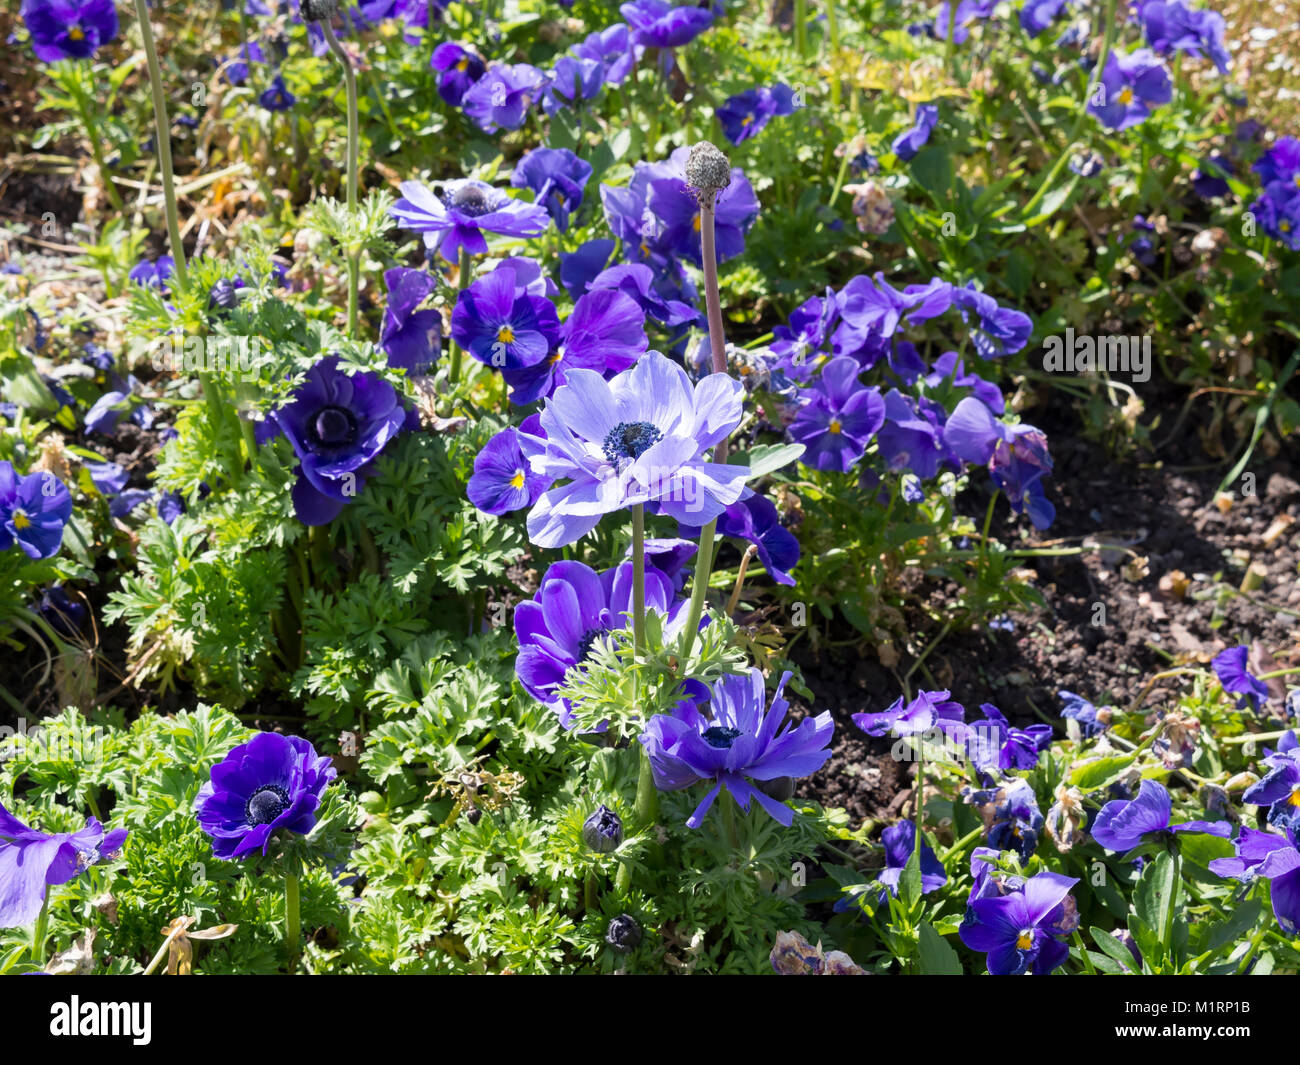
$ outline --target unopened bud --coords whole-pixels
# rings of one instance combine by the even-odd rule
[[[687,184],[699,192],[719,192],[729,186],[731,179],[730,163],[727,156],[709,141],[700,141],[692,147],[685,165],[685,172]]]
[[[624,839],[624,831],[622,821],[615,812],[601,804],[584,822],[582,832],[583,841],[588,848],[599,854],[607,854],[617,849]]]
[[[609,923],[605,936],[606,943],[617,952],[623,954],[630,953],[641,943],[643,936],[642,928],[634,918],[626,913],[612,919]]]

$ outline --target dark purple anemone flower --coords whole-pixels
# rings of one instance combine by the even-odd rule
[[[688,43],[711,26],[714,17],[709,9],[688,5],[675,6],[666,0],[636,0],[620,5],[620,12],[631,30],[631,40],[635,45],[657,48],[675,48]]]
[[[1191,10],[1184,0],[1147,0],[1140,8],[1140,16],[1147,42],[1155,52],[1164,55],[1182,52],[1194,58],[1208,57],[1213,61],[1220,74],[1228,73],[1231,59],[1224,43],[1225,20],[1219,13],[1209,9]]]
[[[1023,729],[1013,727],[999,709],[992,704],[984,703],[980,707],[985,719],[970,722],[967,750],[975,768],[986,775],[994,770],[1029,770],[1037,765],[1042,752],[1051,745],[1053,734],[1052,726],[1044,724],[1035,724]]]
[[[1095,116],[1108,130],[1120,131],[1141,123],[1148,117],[1155,106],[1168,103],[1172,97],[1172,84],[1167,68],[1150,49],[1138,49],[1128,55],[1116,50],[1110,52],[1098,86],[1098,91],[1088,102],[1087,111]]]
[[[598,639],[629,627],[633,600],[633,564],[627,561],[601,574],[577,561],[560,561],[549,566],[533,598],[519,604],[514,611],[514,626],[520,649],[515,664],[516,675],[525,691],[557,713],[561,725],[567,729],[574,726],[573,709],[556,693],[574,669],[580,671]],[[686,600],[675,600],[671,581],[648,563],[645,572],[645,609],[663,615],[668,632],[686,622]]]
[[[1007,894],[971,901],[959,930],[960,939],[970,948],[986,954],[987,969],[991,975],[1020,975],[1030,970],[1035,975],[1047,975],[1066,960],[1069,953],[1063,929],[1069,913],[1065,904],[1077,879],[1043,871],[1024,882],[1019,889]]]
[[[518,428],[508,427],[492,437],[476,457],[473,472],[467,486],[467,497],[480,511],[497,516],[533,505],[549,484],[546,478],[531,472],[526,455],[539,447],[537,416],[533,415]]]
[[[259,103],[265,110],[273,112],[284,112],[292,108],[296,103],[296,97],[289,90],[281,73],[277,73],[267,88],[259,94]]]
[[[1019,24],[1029,38],[1037,37],[1055,20],[1070,0],[1024,0],[1019,13]]]
[[[784,827],[793,824],[793,811],[749,781],[768,782],[784,778],[801,778],[816,772],[832,756],[828,746],[835,726],[829,711],[790,727],[785,721],[789,705],[781,694],[792,673],[784,672],[767,711],[763,674],[756,667],[746,675],[723,677],[712,686],[709,701],[711,717],[703,716],[692,700],[681,704],[677,714],[652,716],[639,740],[648,753],[656,787],[664,791],[685,789],[705,780],[713,785],[685,823],[697,829],[724,785],[741,809],[748,812],[752,799]]]
[[[454,42],[444,42],[434,49],[431,59],[431,68],[439,72],[438,93],[448,105],[459,108],[462,104],[465,93],[486,73],[486,65],[482,59],[462,45]]]
[[[547,438],[546,454],[533,460],[533,470],[566,483],[543,494],[528,516],[528,537],[540,547],[559,547],[573,542],[594,528],[603,515],[639,504],[655,504],[661,513],[687,524],[708,524],[741,497],[747,473],[744,467],[711,461],[711,450],[738,426],[743,412],[743,385],[724,374],[710,374],[693,387],[684,369],[657,351],[646,351],[634,366],[608,381],[592,370],[573,369],[548,401],[540,419]]]
[[[158,290],[164,294],[168,293],[168,282],[174,273],[174,259],[168,255],[162,255],[156,261],[142,260],[129,271],[128,276],[130,280],[146,287]]]
[[[1042,480],[1053,467],[1045,436],[1036,428],[1026,425],[1009,426],[998,420],[983,402],[972,395],[958,402],[944,427],[943,438],[948,448],[963,461],[988,467],[996,485],[1005,492],[1014,512],[1025,513],[1039,530],[1049,527],[1055,516],[1055,508],[1045,496]]]
[[[550,396],[566,382],[569,371],[581,368],[595,371],[607,377],[628,370],[648,347],[645,331],[645,313],[632,298],[615,289],[596,289],[580,297],[559,332],[559,340],[539,363],[523,368],[503,370],[506,382],[511,386],[511,403],[525,405]]]
[[[1288,828],[1285,836],[1243,827],[1235,843],[1236,857],[1211,860],[1208,868],[1217,875],[1249,883],[1258,878],[1269,880],[1273,912],[1281,929],[1289,936],[1300,934],[1300,851],[1294,830]]]
[[[513,64],[492,64],[486,73],[464,92],[461,105],[466,114],[486,133],[494,133],[501,129],[514,130],[522,126],[533,103],[547,82],[547,76],[537,68],[525,63]]]
[[[64,529],[72,514],[72,500],[68,489],[58,477],[48,471],[19,475],[8,461],[0,460],[0,552],[17,545],[30,559],[47,559],[57,555],[61,546]]]
[[[1256,713],[1269,698],[1268,686],[1250,672],[1248,666],[1249,647],[1244,644],[1236,647],[1225,649],[1213,658],[1211,665],[1225,692],[1239,695],[1236,706],[1240,710],[1248,707]]]
[[[35,55],[44,62],[54,62],[65,59],[83,59],[92,56],[99,47],[112,41],[118,34],[118,21],[113,0],[23,0],[20,12],[31,39]]]
[[[920,104],[917,109],[913,125],[898,135],[892,143],[891,149],[899,160],[906,162],[914,158],[928,141],[938,121],[939,114],[937,106],[932,104]]]
[[[861,459],[867,446],[885,421],[885,405],[878,389],[862,385],[857,378],[861,368],[855,359],[839,356],[827,362],[815,383],[803,393],[805,401],[789,429],[790,437],[806,447],[800,461],[811,468],[847,472]]]
[[[424,270],[399,267],[386,271],[384,277],[388,293],[380,344],[388,356],[389,365],[405,369],[408,374],[424,374],[439,356],[442,324],[440,313],[436,309],[415,310],[435,290],[437,283],[434,277]]]
[[[485,233],[521,238],[538,237],[546,231],[550,220],[544,207],[518,200],[484,182],[470,179],[460,179],[444,183],[440,196],[421,184],[413,181],[402,182],[400,188],[403,195],[389,211],[399,226],[424,234],[424,241],[430,252],[438,251],[447,262],[456,263],[462,246],[472,254],[484,254],[488,249]]]
[[[210,778],[199,791],[194,808],[200,828],[210,837],[214,856],[224,860],[239,859],[259,850],[265,857],[274,835],[282,830],[302,835],[312,832],[323,793],[336,774],[329,757],[320,756],[306,739],[262,731],[237,747],[211,769]]]
[[[571,212],[575,211],[582,205],[585,186],[592,173],[592,167],[568,149],[537,148],[526,153],[515,166],[510,183],[517,188],[528,188],[534,192],[534,202],[544,207],[553,220],[559,232],[567,232]]]
[[[403,429],[407,416],[392,385],[376,375],[362,372],[350,376],[339,369],[339,359],[332,355],[314,365],[286,405],[273,413],[274,420],[289,440],[299,460],[298,477],[291,493],[298,518],[309,526],[328,524],[361,491],[376,459],[390,441]]]
[[[474,282],[460,294],[452,314],[451,337],[473,357],[484,364],[500,370],[516,370],[534,365],[545,359],[559,338],[559,322],[552,301],[517,288],[515,271],[498,267],[486,276]]]
[[[36,920],[45,902],[47,887],[68,883],[90,866],[113,858],[123,845],[128,835],[126,828],[105,832],[103,825],[95,817],[87,817],[85,827],[74,833],[46,833],[29,827],[0,805],[0,928],[24,927]]]
[[[1146,842],[1172,838],[1173,834],[1186,832],[1211,835],[1226,838],[1231,837],[1232,827],[1228,822],[1209,822],[1197,820],[1171,825],[1172,806],[1169,792],[1162,784],[1150,779],[1143,779],[1137,797],[1131,800],[1117,800],[1107,803],[1098,814],[1090,832],[1098,843],[1109,851],[1124,853]]]
[[[950,692],[945,689],[931,692],[920,691],[910,703],[905,704],[902,696],[885,711],[874,713],[860,713],[851,715],[855,725],[867,734],[873,736],[891,735],[902,737],[927,733],[937,729],[949,734],[964,734],[964,708],[958,703],[949,699]]]

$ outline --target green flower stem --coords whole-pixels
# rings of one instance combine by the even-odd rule
[[[1116,10],[1117,0],[1106,0],[1105,18],[1105,32],[1098,60],[1088,79],[1079,112],[1061,153],[1045,176],[1036,192],[1026,204],[1021,214],[1021,218],[1031,218],[1033,211],[1047,194],[1055,182],[1061,170],[1066,164],[1088,114],[1087,107],[1096,86],[1099,82],[1113,46],[1116,30]]]
[[[644,504],[637,504],[632,507],[633,527],[633,618],[634,648],[638,655],[644,654],[646,647],[645,568],[645,535]]]
[[[46,961],[46,954],[45,945],[47,937],[47,933],[51,887],[47,884],[42,905],[37,918],[33,932],[33,958],[37,965],[43,969]]]
[[[133,0],[148,66],[155,123],[155,140],[163,187],[168,231],[177,288],[185,289],[189,283],[179,222],[170,143],[170,126],[166,106],[166,99],[146,0]]]
[[[795,0],[795,26],[796,46],[800,56],[806,58],[808,54],[807,19],[807,0]]]
[[[76,89],[72,92],[82,124],[89,142],[92,155],[109,199],[114,209],[120,213],[126,209],[104,159],[99,137],[84,94],[79,83]]]
[[[1172,887],[1167,904],[1165,930],[1164,928],[1163,944],[1167,962],[1172,965],[1172,942],[1176,911],[1180,895],[1181,879],[1181,856],[1175,846],[1171,852],[1173,867]]]
[[[702,617],[712,563],[715,534],[717,522],[716,518],[702,529],[700,541],[692,583],[692,593],[685,630],[683,656],[683,660],[689,656]]]
[[[327,46],[343,68],[347,102],[347,125],[348,131],[346,185],[349,216],[355,226],[357,219],[359,152],[359,116],[357,82],[351,61],[335,35],[327,18],[318,23],[324,34]],[[347,250],[347,262],[349,282],[348,303],[348,330],[351,335],[356,336],[358,324],[359,283],[361,248],[350,246]]]
[[[300,932],[300,892],[298,876],[292,873],[286,873],[285,880],[285,943],[290,975],[296,972],[299,958]]]
[[[1073,942],[1079,951],[1080,957],[1085,969],[1086,973],[1090,975],[1097,975],[1094,965],[1077,928],[1075,928],[1072,935]]]
[[[468,287],[470,270],[470,254],[467,248],[462,244],[459,253],[458,295]],[[462,350],[459,344],[454,339],[450,341],[451,350],[451,359],[449,375],[450,382],[453,386],[459,381],[462,361]]]
[[[980,553],[980,560],[981,572],[987,568],[988,556],[988,548],[990,536],[990,530],[996,502],[998,497],[998,491],[994,490],[989,502],[982,531]]]

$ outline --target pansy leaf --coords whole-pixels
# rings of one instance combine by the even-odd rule
[[[1084,792],[1096,790],[1108,786],[1120,777],[1134,761],[1134,755],[1123,755],[1102,758],[1075,767],[1069,774],[1068,783]]]
[[[921,971],[923,975],[963,975],[963,970],[959,957],[956,952],[928,922],[922,922],[919,927],[919,951]]]
[[[1127,947],[1109,933],[1095,926],[1090,926],[1089,933],[1094,942],[1099,948],[1122,966],[1125,971],[1133,972],[1134,960]]]

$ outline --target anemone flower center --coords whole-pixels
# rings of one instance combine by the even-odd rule
[[[319,443],[328,446],[337,446],[349,443],[353,439],[356,429],[356,421],[352,413],[341,407],[326,407],[318,412],[314,420],[315,433]]]
[[[663,438],[662,432],[652,424],[647,422],[621,422],[608,432],[603,442],[603,450],[608,460],[616,465],[623,459],[637,459],[655,443]]]
[[[606,635],[608,630],[601,628],[595,628],[586,631],[580,639],[578,647],[578,663],[584,662],[590,655],[596,640]]]
[[[487,213],[491,210],[485,190],[477,185],[467,184],[457,189],[450,197],[450,206],[464,214],[470,217],[477,217]]]
[[[247,800],[245,813],[248,823],[254,825],[271,823],[291,805],[288,791],[277,785],[265,785],[253,792]]]
[[[499,342],[509,344],[514,342],[515,336],[513,329],[508,324],[500,327],[497,333],[497,339]]]
[[[32,522],[23,509],[16,509],[13,513],[12,521],[13,525],[16,530],[22,530],[31,526]]]
[[[715,725],[710,727],[702,733],[703,739],[712,747],[718,749],[727,749],[731,748],[735,739],[741,735],[741,730],[732,727]]]
[[[1022,929],[1019,933],[1016,942],[1017,949],[1022,950],[1030,950],[1033,946],[1033,938],[1032,929]]]

